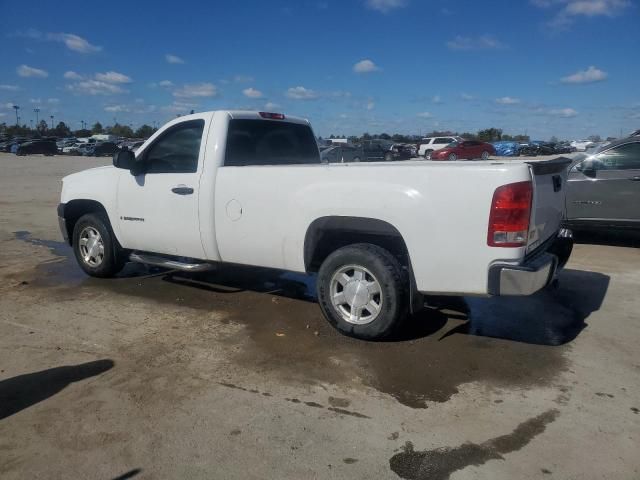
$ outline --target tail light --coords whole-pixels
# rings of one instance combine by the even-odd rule
[[[531,211],[532,191],[532,185],[531,181],[526,181],[502,186],[496,189],[494,193],[490,213],[487,242],[489,246],[498,247],[521,247],[527,244]]]
[[[263,112],[259,112],[259,115],[263,118],[280,120],[284,120],[285,119],[285,115],[281,113]]]

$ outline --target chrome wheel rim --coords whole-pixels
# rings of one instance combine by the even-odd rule
[[[99,232],[94,227],[88,226],[81,231],[79,238],[79,249],[81,257],[86,264],[92,267],[98,267],[103,262],[105,249],[103,240]]]
[[[488,152],[483,152],[481,156],[481,157],[483,160],[487,160],[489,157],[489,156]]]
[[[364,325],[373,322],[381,313],[383,304],[382,289],[378,280],[368,269],[358,265],[348,265],[342,267],[335,272],[331,279],[330,288],[331,302],[337,313],[348,323],[358,325]]]
[[[449,157],[448,157],[450,161],[454,161],[457,160],[457,156],[454,154],[450,154]]]

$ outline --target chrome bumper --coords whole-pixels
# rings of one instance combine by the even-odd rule
[[[558,260],[556,256],[548,253],[544,253],[533,260],[523,265],[502,265],[498,264],[491,267],[489,273],[489,294],[494,295],[523,296],[530,295],[547,286],[552,280],[555,274],[558,264]]]

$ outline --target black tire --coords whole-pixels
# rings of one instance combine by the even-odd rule
[[[488,160],[490,156],[490,153],[487,151],[483,151],[481,155],[481,159],[484,160]]]
[[[353,162],[359,162],[361,161],[360,157],[354,157]]]
[[[373,244],[362,243],[350,245],[339,249],[330,254],[322,264],[318,274],[317,283],[317,295],[320,306],[325,317],[333,327],[345,335],[365,340],[379,340],[391,336],[398,328],[407,315],[409,304],[409,284],[407,275],[396,258],[386,250]],[[381,306],[379,313],[370,323],[362,324],[351,323],[345,319],[343,315],[333,303],[331,286],[333,278],[340,270],[350,266],[363,267],[370,272],[379,285],[381,291],[378,295]]]
[[[386,162],[390,162],[394,159],[393,158],[392,154],[388,152],[384,156],[384,161]]]
[[[86,214],[79,218],[74,227],[72,239],[72,243],[73,249],[77,262],[84,272],[93,277],[106,278],[112,277],[122,270],[126,262],[126,257],[125,253],[118,243],[111,229],[109,221],[105,214],[99,212]],[[102,257],[99,263],[93,265],[86,261],[81,251],[81,236],[86,229],[93,229],[99,233],[103,246],[103,252]]]
[[[433,150],[426,150],[424,154],[424,158],[430,161]]]
[[[456,161],[458,158],[456,154],[455,153],[451,153],[450,155],[449,153],[448,160],[451,161]]]

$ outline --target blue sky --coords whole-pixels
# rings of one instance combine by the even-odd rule
[[[510,133],[527,133],[536,138],[576,138],[594,134],[619,136],[640,127],[640,61],[640,5],[634,0],[499,0],[485,3],[474,0],[249,0],[198,2],[111,2],[95,7],[83,2],[21,2],[4,0],[0,76],[0,122],[15,123],[14,103],[20,106],[21,124],[35,118],[34,108],[40,108],[39,118],[53,116],[78,129],[81,121],[125,124],[162,123],[180,113],[226,108],[272,110],[310,118],[318,135],[394,132],[418,134],[435,129],[471,131],[493,126]]]

